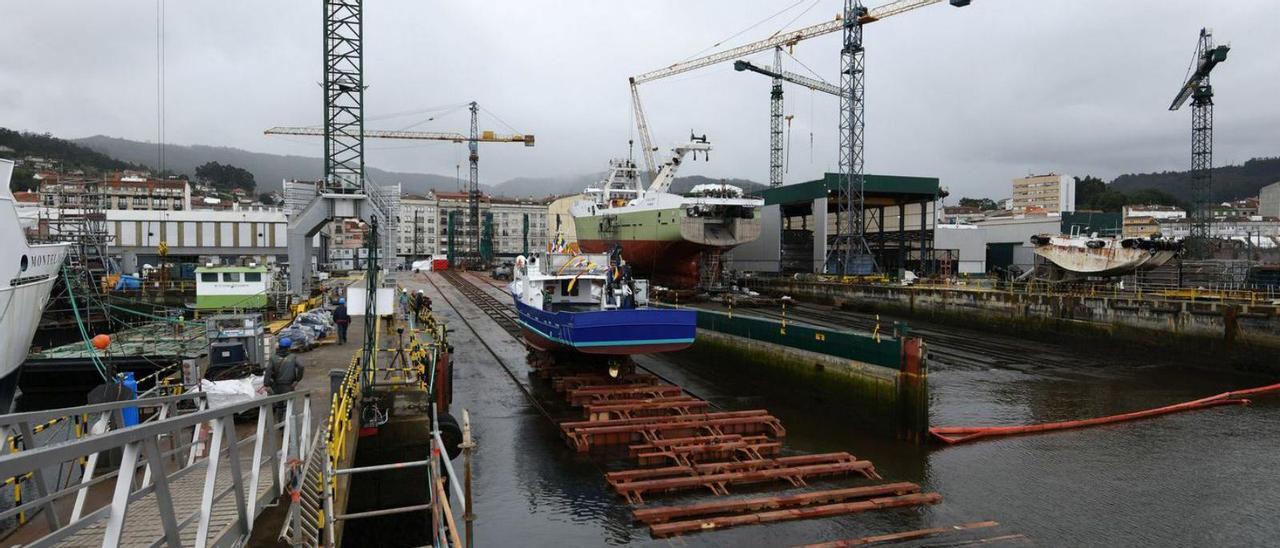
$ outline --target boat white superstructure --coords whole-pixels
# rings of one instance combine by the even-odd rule
[[[698,262],[707,251],[717,258],[721,252],[759,238],[761,231],[761,221],[758,212],[765,202],[761,199],[744,197],[741,189],[730,185],[702,185],[688,196],[671,193],[670,188],[685,157],[708,154],[712,147],[705,137],[692,136],[689,142],[676,146],[670,159],[663,164],[648,187],[642,185],[637,166],[629,160],[613,160],[608,174],[600,184],[583,190],[583,199],[570,206],[580,250],[592,253],[603,253],[617,245],[622,245],[625,260],[638,272],[668,286],[691,286],[699,280]],[[711,268],[718,269],[718,259]]]
[[[0,159],[0,180],[3,184],[0,194],[0,266],[0,405],[7,406],[11,400],[17,379],[15,373],[27,356],[31,342],[70,244],[31,244],[27,240],[9,184],[14,165],[13,161]],[[6,406],[1,412],[8,412]]]

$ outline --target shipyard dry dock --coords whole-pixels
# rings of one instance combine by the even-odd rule
[[[792,379],[759,363],[699,351],[637,356],[635,369],[609,381],[601,374],[531,360],[512,323],[511,301],[499,284],[478,273],[435,272],[395,275],[398,286],[431,296],[435,319],[448,327],[453,412],[469,411],[475,442],[471,487],[475,546],[691,545],[696,546],[895,545],[975,545],[1181,546],[1270,544],[1280,502],[1280,460],[1269,437],[1280,428],[1280,398],[1257,396],[1250,406],[1225,406],[1088,429],[993,439],[953,446],[909,440],[876,424],[876,418],[846,412],[865,403],[813,385],[818,374]],[[789,301],[748,308],[697,304],[711,323],[732,315],[741,326],[776,320],[791,335],[835,337],[851,328],[883,335],[881,344],[892,345],[892,331],[912,333],[928,347],[927,419],[934,425],[1020,425],[1098,417],[1157,407],[1274,382],[1269,376],[1202,368],[1189,364],[958,328],[900,321],[819,304]],[[357,417],[330,412],[332,386],[327,371],[348,368],[341,391],[348,395],[353,346],[327,346],[301,355],[309,370],[297,392],[240,404],[257,410],[257,419],[233,423],[229,407],[174,417],[159,428],[216,419],[245,459],[226,459],[217,466],[264,490],[242,511],[225,495],[210,503],[209,538],[229,539],[256,513],[248,545],[275,546],[289,505],[278,497],[277,466],[297,463],[303,448],[325,438],[322,417]],[[100,519],[71,539],[70,502],[59,506],[64,542],[95,546],[118,525],[125,544],[151,545],[165,530],[158,492],[144,488],[123,522]],[[416,513],[352,520],[343,539],[347,545],[420,545],[409,540]],[[182,544],[191,544],[199,517],[180,520],[211,493],[201,472],[168,478]],[[381,479],[357,475],[343,492],[371,494],[383,503],[415,491],[423,482],[401,470]],[[281,460],[259,443],[272,401],[294,401],[287,429],[265,439],[293,448]],[[51,529],[47,514],[28,507],[25,524],[3,543],[29,544]],[[121,430],[79,442],[104,446],[148,436],[157,425]],[[105,474],[86,511],[102,518],[112,482]],[[421,447],[383,456],[395,463],[422,457]],[[47,416],[11,415],[9,419],[42,424]],[[235,488],[220,481],[211,488],[224,494]],[[466,522],[461,508],[453,506],[454,523]],[[154,453],[145,450],[124,458],[149,459]],[[364,329],[356,323],[351,338],[359,341]],[[62,456],[63,449],[47,447],[38,450]]]
[[[654,418],[638,406],[596,402],[596,412],[630,407],[631,423],[594,435],[583,411],[596,397],[591,388],[573,393],[575,383],[599,381],[536,371],[511,324],[511,301],[499,284],[478,273],[401,274],[398,284],[432,297],[435,315],[450,326],[455,362],[455,405],[470,411],[477,444],[474,485],[477,545],[794,545],[873,537],[911,531],[948,530],[943,536],[906,542],[912,545],[987,542],[1094,545],[1259,544],[1270,536],[1262,516],[1280,511],[1277,470],[1280,460],[1264,437],[1280,428],[1280,401],[1258,397],[1250,407],[1231,406],[1118,425],[948,447],[902,441],[832,410],[839,402],[807,402],[747,367],[679,354],[637,356],[637,386],[632,388],[694,420],[707,414],[757,425],[715,441],[736,449],[749,445],[766,463],[756,468],[679,463],[679,448],[632,437]],[[1269,377],[1221,371],[968,330],[915,323],[910,328],[930,345],[929,420],[938,425],[1021,424],[1107,415],[1160,406],[1269,382]],[[786,309],[738,310],[761,318],[780,315],[810,324],[875,329],[877,317],[815,304],[794,303]],[[802,488],[783,469],[832,470],[803,477]],[[825,495],[779,499],[808,491]],[[902,504],[863,504],[895,498]],[[696,451],[716,450],[703,442]],[[830,508],[806,516],[806,509]]]

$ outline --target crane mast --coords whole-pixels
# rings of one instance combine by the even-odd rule
[[[480,194],[478,186],[478,143],[480,137],[478,127],[478,104],[472,100],[469,108],[471,116],[470,138],[468,142],[469,154],[469,175],[467,192],[469,217],[467,221],[466,237],[467,247],[464,251],[464,263],[471,267],[479,267],[483,268],[480,250]]]
[[[1206,250],[1204,244],[1211,235],[1212,216],[1210,211],[1213,137],[1213,91],[1210,82],[1210,73],[1219,64],[1225,61],[1230,48],[1226,45],[1215,46],[1211,32],[1202,27],[1197,44],[1194,69],[1173,100],[1169,110],[1177,110],[1190,99],[1192,104],[1192,150],[1191,183],[1192,207],[1189,236],[1192,254],[1203,256]]]
[[[326,0],[323,4],[324,12],[324,121],[324,182],[327,191],[338,193],[360,193],[364,192],[363,115],[363,70],[362,55],[363,47],[362,0]]]
[[[898,0],[868,10],[859,0],[846,0],[842,14],[835,19],[793,31],[781,32],[765,39],[637,75],[629,79],[638,132],[646,155],[645,164],[651,171],[654,167],[652,137],[640,103],[637,85],[695,70],[782,46],[790,46],[807,39],[843,31],[840,130],[840,166],[843,177],[838,193],[837,216],[837,235],[829,246],[826,261],[828,271],[841,274],[849,273],[851,268],[856,271],[874,270],[875,265],[865,239],[862,206],[863,166],[863,73],[862,25],[937,3],[943,0]],[[953,7],[968,6],[972,0],[948,0]],[[772,170],[774,163],[771,155],[771,184],[775,180]]]
[[[460,232],[465,249],[462,255],[465,262],[475,264],[480,257],[481,219],[479,212],[480,193],[478,187],[478,143],[517,143],[529,147],[535,146],[536,140],[534,134],[500,134],[490,131],[480,131],[478,125],[478,104],[474,101],[469,104],[471,115],[471,124],[469,133],[392,130],[361,130],[362,138],[444,141],[468,145],[470,166],[466,192],[468,203],[467,214]],[[263,131],[267,135],[316,136],[325,137],[328,146],[333,128],[277,126]],[[327,172],[326,179],[341,182],[345,180],[341,177],[332,176]],[[351,187],[337,186],[338,189]],[[384,226],[394,224],[384,222]],[[331,164],[327,160],[326,168]]]
[[[784,162],[783,129],[784,119],[782,82],[788,82],[833,95],[839,96],[841,91],[838,87],[823,81],[806,77],[782,70],[781,59],[781,47],[775,50],[774,69],[768,69],[759,67],[747,61],[741,60],[734,62],[735,71],[748,71],[757,73],[772,78],[772,84],[770,97],[771,111],[770,142],[770,187],[782,186],[784,179]]]
[[[769,187],[775,187],[782,186],[784,177],[783,166],[783,123],[784,110],[782,80],[775,76],[772,80],[770,96],[770,174]],[[774,47],[774,70],[779,73],[782,69],[782,47]]]
[[[839,169],[842,177],[836,193],[837,208],[836,217],[837,233],[827,248],[826,267],[830,274],[872,273],[876,266],[865,238],[863,155],[865,115],[864,49],[862,42],[863,26],[859,19],[868,12],[860,0],[845,0],[843,39],[841,54],[841,84],[839,126]]]

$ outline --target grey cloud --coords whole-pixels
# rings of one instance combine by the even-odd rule
[[[1234,51],[1213,80],[1218,94],[1217,158],[1236,161],[1280,152],[1280,107],[1277,96],[1280,4],[1266,0],[1213,3],[1189,0],[978,0],[958,10],[943,3],[867,26],[868,99],[867,168],[874,172],[938,176],[957,194],[1003,195],[1012,176],[1047,170],[1112,177],[1124,172],[1183,168],[1188,161],[1189,113],[1165,110],[1189,62],[1198,28],[1209,25]],[[519,130],[538,134],[538,147],[485,146],[482,151],[482,181],[597,172],[609,157],[626,155],[631,130],[627,76],[682,60],[790,4],[764,1],[638,2],[563,1],[427,2],[386,0],[365,3],[367,110],[372,115],[476,100]],[[232,146],[262,152],[319,155],[319,142],[262,136],[269,125],[314,125],[320,120],[320,9],[315,1],[263,2],[166,2],[167,139],[174,143]],[[101,134],[155,140],[155,1],[70,2],[65,0],[11,5],[0,25],[7,55],[0,57],[0,125],[73,137]],[[642,91],[658,143],[666,146],[693,130],[708,133],[716,146],[711,162],[689,166],[687,174],[767,180],[767,80],[722,66],[645,85]],[[790,182],[812,178],[836,165],[836,100],[788,87],[787,112],[792,115]],[[369,142],[369,163],[385,169],[451,174],[464,155],[459,146]],[[837,79],[839,36],[832,35],[797,45],[795,57],[830,81]],[[830,18],[841,8],[838,0],[821,0],[794,27]],[[469,122],[461,111],[417,128],[463,130]],[[417,120],[407,117],[370,122],[370,128],[398,128]],[[763,38],[781,24],[770,22],[732,42]],[[497,119],[484,117],[485,129],[508,131]]]

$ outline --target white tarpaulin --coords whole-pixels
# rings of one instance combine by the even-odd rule
[[[235,379],[212,381],[205,379],[200,380],[200,390],[206,393],[207,398],[210,408],[218,408],[250,400],[260,396],[266,396],[267,392],[263,385],[263,375]]]

